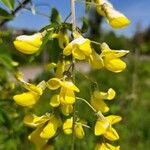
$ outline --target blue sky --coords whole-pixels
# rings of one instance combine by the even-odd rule
[[[131,23],[127,28],[116,30],[111,29],[111,27],[107,25],[107,24],[104,20],[103,24],[103,28],[106,30],[113,30],[115,33],[120,34],[124,34],[128,36],[130,36],[135,33],[137,24],[139,24],[142,30],[150,25],[150,0],[110,0],[113,4],[115,8],[116,8],[125,14],[131,21]],[[37,30],[40,30],[41,28],[49,23],[49,21],[48,17],[38,15],[34,15],[30,12],[26,10],[21,10],[17,15],[17,16],[14,20],[9,22],[8,25],[13,27],[20,28],[25,28]],[[35,4],[37,12],[40,12],[49,15],[50,11],[50,8],[55,7],[59,10],[63,18],[65,18],[70,12],[70,0],[32,0]],[[76,2],[76,9],[77,23],[79,23],[80,19],[80,17],[84,15],[84,3],[80,2]],[[82,1],[84,0],[79,0]],[[41,4],[43,5],[38,5]]]

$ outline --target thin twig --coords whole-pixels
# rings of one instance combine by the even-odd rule
[[[25,0],[20,4],[19,5],[12,13],[14,15],[21,9],[23,8],[21,7],[29,3],[31,0]],[[0,24],[1,27],[5,25],[8,21],[11,21],[7,19],[4,19]]]
[[[71,9],[72,23],[72,31],[73,39],[75,39],[76,27],[76,23],[75,8],[75,0],[70,0],[71,2]],[[76,101],[73,105],[73,117],[72,132],[72,139],[71,150],[74,150],[75,148],[75,135],[74,130],[76,119],[76,113],[75,115],[76,109]],[[72,73],[73,81],[75,84],[75,67],[74,69],[75,65],[75,60],[72,56],[72,64],[73,62],[72,69]]]
[[[95,113],[97,112],[95,108],[86,100],[82,98],[78,97],[76,97],[76,99],[81,100],[87,104]]]

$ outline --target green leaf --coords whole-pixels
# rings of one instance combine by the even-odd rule
[[[0,57],[0,64],[1,64],[7,68],[9,70],[13,70],[13,67],[12,62],[13,62],[11,58],[8,56],[4,54],[1,54]]]
[[[7,19],[12,19],[14,16],[11,14],[10,14],[5,10],[1,8],[0,9],[0,20]]]
[[[58,10],[56,8],[52,8],[51,13],[50,19],[51,23],[56,23],[60,24],[61,22],[61,16],[59,14]]]
[[[14,5],[15,1],[13,0],[0,0],[0,2],[1,2],[7,7],[11,10],[14,10]]]
[[[83,33],[87,32],[89,25],[89,20],[87,18],[83,17],[82,19],[83,23],[81,30],[82,34]]]

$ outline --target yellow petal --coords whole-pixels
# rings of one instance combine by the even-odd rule
[[[60,32],[59,35],[59,39],[58,40],[60,48],[64,49],[66,45],[70,44],[69,43],[69,38],[67,34],[62,32]]]
[[[37,150],[38,150],[42,149],[45,144],[46,146],[46,144],[48,140],[40,137],[40,133],[42,132],[43,128],[43,126],[36,128],[28,137],[29,140],[35,144]]]
[[[120,146],[114,146],[108,143],[106,143],[106,145],[109,149],[110,150],[120,150]]]
[[[64,56],[65,54],[66,56],[71,55],[72,51],[72,44],[70,43],[64,48],[63,52]]]
[[[99,99],[96,99],[92,97],[91,100],[91,105],[98,111],[104,112],[108,112],[109,111],[109,107],[105,104],[103,100]]]
[[[108,21],[111,27],[112,26],[114,28],[122,28],[130,24],[130,20],[126,17],[124,16],[120,16],[119,18],[119,16],[115,18],[111,18],[109,19],[108,17]]]
[[[65,134],[72,134],[72,118],[69,119],[68,119],[64,122],[63,126],[63,130]]]
[[[108,70],[113,72],[118,73],[122,71],[126,68],[126,63],[122,61],[122,60],[118,58],[119,59],[113,59],[109,60],[105,59],[104,62],[105,66]]]
[[[96,150],[109,150],[104,143],[97,143],[95,149]]]
[[[75,58],[79,60],[84,60],[86,58],[84,53],[77,47],[76,47],[72,49],[72,53],[74,57]]]
[[[113,115],[108,116],[106,117],[110,123],[112,125],[121,121],[123,119],[119,116]]]
[[[61,105],[61,110],[64,115],[67,116],[71,114],[73,110],[73,106],[71,105]]]
[[[56,95],[53,95],[50,101],[50,105],[53,107],[58,107],[60,104],[60,100],[59,95],[55,94]]]
[[[109,126],[110,125],[108,121],[104,119],[105,120],[100,119],[102,120],[98,119],[96,122],[94,130],[94,134],[97,136],[101,135],[105,133]]]
[[[27,115],[25,116],[23,121],[25,125],[32,127],[36,127],[40,125],[45,123],[45,122],[49,120],[49,117],[45,115],[38,117],[40,116],[32,115]]]
[[[37,52],[42,44],[42,34],[40,33],[36,33],[36,34],[28,36],[26,35],[24,35],[17,37],[15,41],[14,40],[14,45],[18,51],[19,51],[25,54],[32,54]]]
[[[47,64],[44,66],[45,70],[49,70],[53,69],[58,65],[55,63],[49,63],[51,64]]]
[[[85,135],[84,131],[81,125],[75,125],[74,131],[75,129],[75,136],[80,139],[84,139],[83,138]]]
[[[31,54],[36,53],[39,49],[39,47],[35,47],[35,46],[28,44],[30,43],[25,43],[21,41],[15,41],[13,42],[16,49],[21,52],[25,54]]]
[[[52,38],[58,38],[59,36],[59,34],[57,33],[53,33],[52,36]]]
[[[72,90],[78,92],[79,92],[79,89],[74,85],[72,81],[63,81],[65,82],[61,82],[61,86],[70,90]]]
[[[53,78],[47,81],[47,87],[52,90],[54,90],[58,89],[61,85],[61,80],[57,78]]]
[[[90,43],[91,43],[89,39],[86,39],[86,40],[83,44],[79,45],[79,47],[80,51],[81,51],[87,56],[88,56],[92,53],[92,49]]]
[[[99,55],[93,50],[91,56],[90,54],[88,61],[89,59],[89,62],[91,65],[93,69],[100,69],[104,67],[103,61]]]
[[[69,104],[69,105],[74,103],[75,101],[75,96],[74,91],[70,90],[71,89],[63,88],[62,86],[60,93],[60,98],[61,104]]]
[[[42,95],[43,91],[45,88],[43,88],[43,86],[41,88],[41,82],[42,84],[43,85],[44,85],[45,81],[40,82],[37,86],[33,84],[27,83],[29,82],[24,81],[22,72],[17,72],[16,77],[22,84],[23,87],[28,90],[32,92],[34,92],[39,95]]]
[[[107,93],[103,92],[100,92],[100,95],[102,99],[111,100],[115,97],[116,93],[112,88],[110,88]]]
[[[56,125],[55,120],[50,120],[47,124],[43,129],[43,130],[40,134],[41,138],[48,139],[52,138],[56,133],[57,129],[57,123]]]
[[[104,134],[103,134],[105,138],[106,138],[111,141],[114,141],[119,139],[119,136],[115,129],[110,126]]]
[[[31,107],[32,106],[39,100],[40,96],[32,92],[24,92],[26,93],[19,94],[14,96],[13,98],[18,105]]]
[[[63,74],[65,70],[65,61],[60,62],[62,61],[58,61],[55,75],[56,78],[62,78]]]

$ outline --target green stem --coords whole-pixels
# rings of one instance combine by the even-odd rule
[[[75,98],[84,102],[96,113],[97,113],[97,112],[93,106],[86,100],[82,98],[78,97]]]
[[[75,0],[71,0],[71,8],[72,22],[72,31],[73,39],[75,39],[76,27],[76,23],[75,8]],[[75,135],[74,130],[76,119],[76,114],[75,116],[76,108],[76,101],[73,106],[73,117],[72,132],[72,139],[71,150],[75,150]],[[75,71],[74,66],[75,68],[74,64],[75,66],[75,60],[76,59],[72,58],[72,65],[73,63],[72,68],[72,76],[74,84],[75,82]]]

